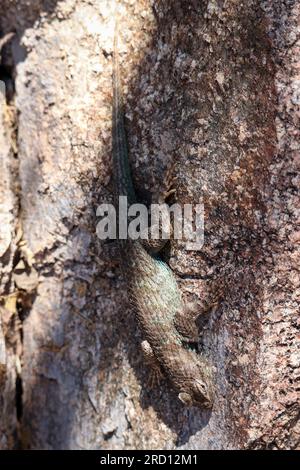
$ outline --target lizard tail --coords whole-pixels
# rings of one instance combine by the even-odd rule
[[[128,155],[128,151],[124,118],[124,108],[121,84],[120,75],[119,59],[118,40],[118,14],[116,8],[115,17],[114,46],[113,57],[113,155],[116,186],[119,196],[128,196],[128,203],[131,204],[135,202],[135,194],[131,174]]]

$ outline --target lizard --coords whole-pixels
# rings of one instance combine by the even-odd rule
[[[178,398],[186,405],[207,408],[212,408],[215,392],[213,377],[215,370],[205,357],[201,356],[189,347],[189,341],[195,341],[196,324],[189,316],[189,305],[184,304],[177,281],[170,267],[159,256],[157,252],[157,240],[151,244],[151,240],[143,240],[123,239],[117,238],[122,270],[127,283],[128,296],[135,313],[138,324],[144,338],[141,344],[143,353],[157,375],[164,374],[178,394]],[[112,146],[115,196],[117,205],[119,196],[127,196],[128,204],[136,203],[136,195],[133,183],[128,156],[128,148],[125,125],[124,106],[120,76],[118,44],[118,29],[116,18],[113,55],[113,95],[112,118]],[[161,241],[166,244],[166,239]]]

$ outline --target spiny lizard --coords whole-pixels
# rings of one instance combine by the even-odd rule
[[[172,270],[151,250],[151,241],[147,247],[145,240],[119,239],[120,257],[124,275],[127,281],[129,297],[134,308],[141,331],[145,339],[142,343],[143,352],[157,371],[163,371],[177,392],[180,400],[186,404],[209,408],[212,407],[214,395],[213,376],[213,369],[206,359],[188,347],[189,331],[194,332],[196,327],[194,321],[189,324],[188,308],[183,302],[182,297]],[[124,112],[120,78],[116,27],[114,43],[113,90],[113,158],[116,199],[120,196],[127,196],[129,205],[136,202],[136,198],[132,180],[128,158],[127,142],[124,121]]]

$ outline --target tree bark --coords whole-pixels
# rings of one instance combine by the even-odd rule
[[[12,276],[13,261],[16,250],[15,237],[15,218],[17,214],[17,200],[15,192],[15,166],[13,162],[13,140],[11,131],[11,114],[10,109],[6,104],[4,83],[0,81],[0,172],[1,176],[0,189],[0,262],[1,269],[0,276],[0,297],[1,301],[0,308],[0,407],[2,411],[0,423],[0,448],[13,448],[16,442],[17,426],[16,393],[17,374],[21,350],[17,347],[20,346],[18,327],[19,322],[16,318],[16,298]]]
[[[199,318],[199,350],[216,365],[217,398],[212,412],[182,406],[166,380],[151,390],[147,378],[150,373],[139,348],[142,337],[126,299],[126,285],[119,268],[114,247],[101,243],[96,234],[98,204],[112,200],[111,117],[111,80],[115,2],[79,0],[3,0],[0,7],[0,28],[2,35],[14,31],[14,36],[3,46],[0,76],[7,86],[6,101],[1,104],[0,143],[2,177],[0,193],[2,329],[0,333],[0,402],[4,404],[0,428],[0,448],[65,449],[299,449],[299,193],[299,108],[300,100],[298,27],[300,8],[296,0],[285,1],[191,0],[125,0],[119,1],[120,51],[131,165],[138,193],[145,199],[162,188],[165,169],[174,161],[176,172],[176,201],[182,204],[203,201],[205,210],[205,242],[201,251],[186,251],[184,242],[174,241],[165,257],[176,274],[185,299],[207,299],[217,290],[221,295],[221,303]]]

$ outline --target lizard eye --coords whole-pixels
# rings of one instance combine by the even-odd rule
[[[192,396],[188,393],[184,392],[180,392],[182,393],[179,393],[178,397],[180,400],[182,402],[187,405],[193,404],[192,403]]]
[[[202,382],[198,380],[195,380],[194,383],[194,389],[196,394],[202,396],[200,397],[205,397],[207,396],[207,392],[206,385]]]
[[[202,406],[206,407],[211,408],[212,404],[212,395],[209,388],[208,389],[206,385],[203,381],[195,380],[193,386],[195,396],[196,400],[202,404]]]

